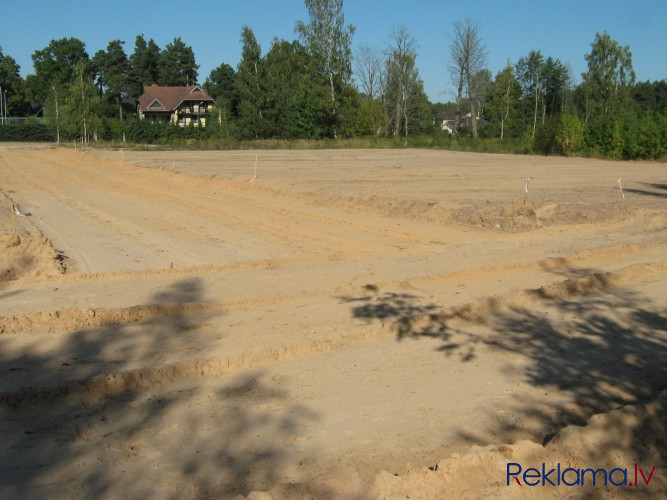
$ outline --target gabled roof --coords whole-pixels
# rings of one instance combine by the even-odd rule
[[[214,102],[214,99],[204,92],[198,85],[184,86],[165,86],[152,85],[144,87],[144,92],[139,98],[139,104],[141,111],[174,111],[183,101],[210,102]]]
[[[456,111],[444,111],[439,113],[434,116],[434,120],[437,121],[441,122],[446,121],[454,121],[456,118]]]

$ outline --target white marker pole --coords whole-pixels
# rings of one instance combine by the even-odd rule
[[[254,174],[250,181],[251,182],[255,181],[257,177],[257,155],[256,153],[255,163]]]
[[[525,181],[525,192],[528,193],[528,187],[530,178],[526,178]]]
[[[617,181],[619,188],[620,195],[622,199],[626,199],[625,198],[622,188],[622,180],[620,177]]]
[[[16,235],[16,224],[15,211],[15,207],[13,203],[11,203],[11,219],[12,235]]]

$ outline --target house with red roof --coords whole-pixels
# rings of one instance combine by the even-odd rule
[[[139,97],[137,111],[139,118],[149,120],[177,124],[183,127],[190,125],[205,127],[207,118],[210,114],[215,103],[214,99],[204,92],[199,85],[177,86],[159,86],[154,84],[144,87],[144,93]]]

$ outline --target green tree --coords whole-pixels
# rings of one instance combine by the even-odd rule
[[[532,109],[532,138],[535,139],[535,134],[539,109],[539,105],[543,97],[544,60],[540,51],[532,50],[527,57],[521,57],[515,68],[516,76],[522,87],[522,96],[525,110],[526,104],[531,103]]]
[[[630,97],[638,113],[642,114],[648,111],[652,111],[656,113],[664,113],[667,109],[667,79],[662,81],[648,82],[650,81],[636,83],[630,90]]]
[[[421,84],[416,67],[416,41],[407,31],[404,26],[398,26],[391,31],[390,39],[393,43],[387,50],[386,68],[387,82],[385,91],[387,95],[386,99],[387,113],[391,122],[391,132],[394,137],[400,136],[403,129],[403,135],[407,136],[409,132],[410,114],[414,110],[411,105],[415,103],[412,98],[416,95]]]
[[[650,111],[648,111],[637,117],[632,117],[624,120],[622,129],[623,139],[622,145],[623,149],[622,155],[624,159],[659,159],[666,153],[665,136],[667,133],[664,129],[664,115],[662,118]]]
[[[207,131],[220,137],[229,139],[236,136],[236,130],[233,124],[238,115],[239,97],[235,71],[230,65],[223,63],[211,71],[203,86],[205,91],[216,100],[214,123],[217,121],[217,127],[210,127],[207,121]]]
[[[584,135],[584,127],[577,117],[566,112],[561,115],[557,121],[555,139],[558,148],[561,153],[567,155],[578,152],[583,145]]]
[[[264,83],[263,87],[266,99],[266,110],[265,114],[266,124],[265,134],[271,137],[314,138],[320,135],[321,105],[322,99],[318,99],[317,93],[318,89],[311,89],[308,69],[310,62],[310,57],[306,48],[297,41],[291,42],[274,39],[271,48],[264,58],[263,62],[264,72]]]
[[[204,90],[212,97],[216,100],[217,105],[221,105],[219,101],[224,101],[232,104],[232,108],[236,106],[238,99],[238,95],[235,82],[236,74],[232,66],[223,62],[216,68],[212,70],[203,85]]]
[[[85,61],[80,61],[75,65],[74,72],[74,77],[67,87],[67,92],[65,96],[65,105],[63,111],[63,122],[69,137],[76,138],[80,138],[83,143],[89,142],[90,137],[93,132],[97,116],[95,111],[99,98],[97,90],[92,77],[89,72]]]
[[[635,79],[635,73],[632,66],[632,56],[628,46],[622,47],[605,31],[601,36],[598,32],[591,46],[591,52],[585,55],[589,71],[582,73],[583,83],[587,96],[586,121],[600,114],[613,116],[619,109],[628,94],[629,86],[633,84]]]
[[[497,74],[492,86],[490,94],[490,101],[487,107],[489,117],[492,123],[500,124],[500,129],[499,133],[501,141],[505,137],[505,133],[508,122],[513,120],[516,114],[516,108],[521,92],[521,88],[514,74],[514,68],[508,60],[507,66]]]
[[[20,67],[12,57],[3,54],[1,46],[0,49],[0,88],[3,94],[2,100],[6,100],[7,110],[6,112],[7,116],[16,115],[19,113],[21,105],[24,99],[24,84],[23,80],[20,76]]]
[[[136,37],[134,52],[129,57],[130,68],[128,78],[128,94],[136,98],[144,92],[144,86],[158,83],[159,79],[159,73],[160,49],[156,43],[151,38],[147,43],[142,34]]]
[[[469,93],[469,99],[471,102],[471,112],[474,112],[473,129],[473,136],[477,138],[477,120],[485,115],[485,107],[489,98],[491,90],[491,72],[487,69],[481,69],[470,76]]]
[[[305,46],[308,47],[315,63],[315,73],[325,76],[329,90],[329,104],[331,117],[332,135],[337,136],[337,124],[338,100],[345,87],[349,83],[352,72],[351,67],[352,58],[351,43],[355,28],[349,25],[345,26],[343,10],[343,0],[303,0],[311,18],[308,24],[298,20],[295,29]]]
[[[64,89],[60,89],[54,85],[50,90],[44,105],[43,114],[46,122],[51,129],[59,145],[61,138],[61,130],[63,126],[64,97],[66,92]]]
[[[92,75],[92,64],[87,53],[83,42],[75,38],[64,38],[57,40],[52,40],[47,47],[41,50],[35,51],[32,56],[35,73],[26,77],[26,83],[29,87],[32,99],[44,102],[53,87],[63,88],[75,79],[77,68],[81,62],[81,70],[87,75]]]
[[[263,87],[263,62],[261,56],[261,48],[256,39],[253,31],[248,26],[243,26],[241,34],[242,50],[242,56],[237,68],[237,76],[236,80],[239,98],[239,118],[243,139],[257,139],[263,137],[264,129],[265,93]]]
[[[196,83],[197,81],[199,65],[196,64],[194,52],[190,46],[186,46],[180,37],[175,37],[172,43],[168,43],[160,54],[159,65],[159,84],[166,86],[183,86]]]
[[[106,51],[98,51],[92,59],[98,74],[98,82],[104,93],[104,98],[108,101],[114,101],[118,104],[119,119],[123,119],[121,100],[123,95],[127,92],[128,86],[128,80],[127,76],[129,69],[129,62],[122,46],[125,42],[119,40],[115,40],[108,43]]]
[[[567,107],[567,100],[570,90],[570,82],[571,80],[568,68],[558,59],[554,59],[550,55],[544,62],[542,84],[542,88],[544,97],[543,102],[543,119],[548,116],[553,117],[565,112]]]
[[[370,99],[365,96],[360,96],[360,103],[354,126],[354,131],[355,135],[368,136],[376,136],[386,132],[386,116],[381,101],[377,99]]]

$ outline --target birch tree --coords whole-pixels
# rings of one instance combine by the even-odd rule
[[[317,71],[326,76],[328,88],[330,112],[332,116],[333,130],[333,136],[336,137],[336,125],[339,103],[339,99],[343,86],[349,83],[351,75],[351,64],[352,60],[351,43],[355,28],[350,25],[346,26],[343,11],[343,0],[303,0],[311,18],[308,24],[301,21],[296,22],[295,31],[299,34],[304,45],[309,48],[310,52],[317,64]]]
[[[611,115],[617,110],[622,99],[626,94],[629,86],[635,82],[635,73],[632,66],[632,55],[628,46],[621,47],[606,31],[601,35],[597,33],[594,41],[591,45],[591,53],[584,55],[588,65],[588,72],[581,73],[591,106],[591,114]]]
[[[355,59],[356,63],[356,71],[357,79],[361,88],[361,92],[370,99],[374,99],[380,96],[381,92],[381,82],[382,64],[379,52],[376,48],[368,44],[360,45]]]
[[[95,123],[95,109],[99,99],[96,87],[91,76],[87,70],[86,65],[84,61],[80,61],[75,65],[74,72],[74,77],[68,86],[65,99],[64,122],[71,137],[79,137],[83,143],[88,143],[92,131]]]
[[[539,103],[543,92],[542,86],[543,82],[544,61],[541,52],[532,50],[527,57],[523,57],[519,60],[515,69],[517,78],[522,85],[525,99],[530,99],[533,104],[533,116],[532,137],[534,140],[537,121]]]
[[[406,137],[409,132],[409,126],[412,114],[420,114],[423,93],[423,85],[419,79],[416,63],[416,40],[409,34],[404,26],[398,26],[392,30],[390,37],[392,44],[387,50],[386,71],[386,81],[385,100],[387,107],[387,113],[393,126],[392,135],[396,137],[401,135],[401,128]]]
[[[449,66],[450,76],[456,88],[456,112],[455,133],[459,126],[463,104],[464,89],[468,97],[473,128],[473,136],[477,138],[477,121],[479,113],[478,105],[480,96],[474,95],[478,87],[474,86],[473,76],[480,72],[486,64],[487,56],[485,47],[482,42],[477,25],[470,19],[453,23],[454,30],[450,38],[451,43],[450,50],[451,59]]]
[[[506,124],[515,105],[520,91],[520,87],[514,75],[514,68],[509,60],[507,66],[497,74],[493,86],[491,101],[492,105],[491,116],[492,114],[492,121],[500,122],[500,140],[504,139]]]

